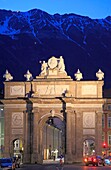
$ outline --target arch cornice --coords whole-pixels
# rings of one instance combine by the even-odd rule
[[[38,121],[38,125],[44,124],[49,117],[52,117],[52,113],[48,113],[46,114],[41,116],[39,120]],[[63,114],[59,113],[55,113],[54,116],[55,117],[57,117],[60,118],[63,122],[64,118]]]

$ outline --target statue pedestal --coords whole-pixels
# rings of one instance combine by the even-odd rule
[[[64,71],[64,72],[57,71],[59,70],[57,68],[51,69],[49,68],[47,71],[47,75],[41,74],[38,76],[36,76],[36,79],[41,78],[39,79],[43,79],[46,78],[44,79],[52,78],[56,79],[54,78],[63,79],[71,79],[71,77],[66,75],[68,74]]]
[[[49,69],[47,75],[48,76],[57,76],[58,74],[58,70],[56,69]]]

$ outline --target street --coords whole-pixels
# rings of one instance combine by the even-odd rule
[[[98,167],[94,166],[96,167],[92,166],[77,165],[72,164],[74,165],[65,165],[61,166],[58,164],[46,164],[40,165],[36,164],[30,165],[32,164],[24,164],[26,165],[22,165],[21,168],[17,169],[20,170],[107,170],[111,169],[111,166],[103,166],[105,167],[101,166]]]

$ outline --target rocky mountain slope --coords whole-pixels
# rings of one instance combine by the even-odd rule
[[[83,74],[84,80],[97,80],[96,76],[96,72],[100,69],[105,73],[105,87],[111,87],[111,15],[103,19],[92,19],[88,17],[81,16],[73,14],[69,14],[59,15],[60,14],[51,15],[43,11],[36,9],[34,9],[26,12],[14,11],[0,10],[0,80],[2,85],[3,78],[3,74],[7,68],[14,78],[14,82],[15,81],[25,80],[24,75],[29,68],[30,71],[34,77],[40,73],[40,66],[41,66],[39,62],[44,60],[46,61],[52,56],[58,57],[63,56],[65,62],[66,68],[67,73],[74,79],[74,73],[76,73],[78,68]]]

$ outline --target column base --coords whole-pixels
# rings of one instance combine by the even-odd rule
[[[80,163],[84,162],[83,161],[83,157],[77,157],[76,155],[72,154],[66,154],[65,157],[64,162],[67,164]]]

